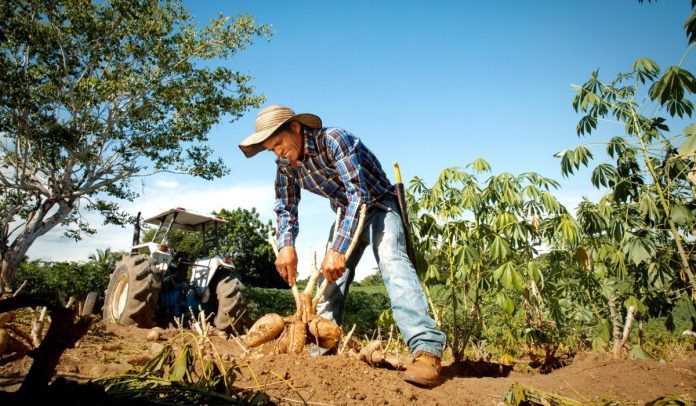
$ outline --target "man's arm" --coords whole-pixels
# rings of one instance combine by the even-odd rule
[[[275,185],[276,195],[274,210],[276,212],[278,225],[278,246],[279,252],[275,264],[278,271],[281,276],[290,286],[294,285],[297,273],[297,265],[298,261],[296,252],[294,247],[296,238],[299,232],[298,213],[298,206],[300,199],[300,188],[295,178],[288,174],[287,175],[280,167],[277,172]]]

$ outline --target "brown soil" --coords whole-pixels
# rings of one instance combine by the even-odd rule
[[[263,391],[275,402],[282,404],[326,404],[345,405],[362,404],[495,405],[502,401],[503,395],[516,382],[525,386],[571,398],[584,403],[597,402],[610,399],[626,404],[643,404],[664,395],[677,395],[687,402],[696,402],[696,354],[685,355],[665,362],[649,361],[613,360],[605,355],[593,354],[579,354],[570,365],[545,375],[531,371],[527,373],[515,371],[498,378],[499,367],[487,372],[483,363],[466,363],[458,366],[445,362],[442,371],[442,383],[434,389],[423,389],[410,385],[401,379],[403,372],[372,367],[349,356],[327,356],[316,358],[307,355],[277,355],[245,354],[236,340],[214,337],[214,343],[224,358],[241,366],[235,387]],[[132,367],[130,363],[158,353],[164,342],[178,334],[176,330],[165,330],[158,343],[146,340],[149,330],[112,325],[106,328],[99,322],[80,343],[78,347],[64,352],[56,374],[72,380],[85,381],[91,378],[117,375]],[[0,390],[8,392],[15,390],[32,361],[27,357],[9,362],[6,354],[0,358]]]

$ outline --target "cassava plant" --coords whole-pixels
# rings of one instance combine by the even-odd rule
[[[632,320],[637,315],[655,315],[669,308],[678,296],[690,288],[692,300],[696,300],[696,282],[693,259],[694,189],[696,169],[693,162],[696,150],[696,125],[690,122],[694,107],[691,98],[696,89],[696,78],[682,66],[696,41],[696,2],[692,2],[692,12],[684,25],[689,45],[680,62],[662,72],[656,62],[647,58],[637,59],[629,72],[619,73],[610,82],[600,79],[599,71],[594,71],[588,81],[577,88],[572,107],[582,116],[577,125],[577,136],[588,136],[597,130],[599,122],[610,123],[612,131],[620,131],[605,143],[608,160],[593,168],[591,180],[596,188],[607,192],[597,205],[585,200],[578,208],[578,220],[582,227],[583,238],[576,248],[576,258],[587,276],[583,281],[598,284],[592,305],[598,320],[593,346],[603,348],[608,342],[611,329],[613,355],[619,357],[630,333]],[[591,149],[595,144],[560,151],[562,175],[569,176],[583,166],[588,166],[594,157]],[[684,129],[671,135],[669,125]]]
[[[491,171],[490,165],[481,158],[468,165],[472,173],[454,167],[443,170],[433,186],[429,188],[418,176],[412,180],[409,187],[408,205],[420,270],[429,295],[431,286],[444,285],[441,289],[443,306],[439,308],[431,302],[438,323],[447,332],[454,359],[459,362],[469,337],[480,332],[483,324],[482,299],[484,294],[494,294],[496,303],[510,316],[516,311],[512,296],[530,292],[538,292],[536,285],[542,278],[539,268],[527,266],[543,243],[542,229],[553,218],[559,225],[551,231],[558,232],[569,229],[567,223],[572,221],[563,207],[549,191],[558,187],[557,182],[532,172],[516,176],[507,173],[491,176],[484,182],[480,182],[477,176]]]
[[[598,336],[593,338],[594,349],[602,349],[608,341],[612,342],[612,356],[619,358],[631,332],[633,322],[638,317],[659,315],[670,308],[687,286],[672,270],[680,265],[669,230],[659,230],[645,210],[646,201],[617,203],[610,193],[595,204],[586,200],[578,206],[578,219],[583,231],[583,239],[577,248],[578,264],[588,278],[594,279],[597,286],[594,304],[598,321],[597,330]],[[636,346],[631,355],[643,355]],[[611,338],[607,339],[609,329],[611,329]]]
[[[623,216],[625,222],[615,222],[612,232],[623,234],[626,222],[642,221],[645,228],[641,231],[634,228],[629,232],[621,247],[635,261],[648,261],[654,252],[657,239],[664,239],[667,232],[671,242],[660,249],[672,251],[675,262],[676,275],[691,286],[692,296],[696,301],[696,279],[693,262],[694,186],[696,182],[696,168],[693,160],[696,153],[696,124],[688,124],[680,133],[669,135],[668,118],[674,119],[679,126],[692,117],[693,103],[689,98],[696,90],[696,78],[687,70],[678,65],[669,67],[662,75],[658,63],[646,58],[636,60],[629,72],[617,74],[613,80],[605,82],[600,79],[598,71],[593,72],[589,81],[578,87],[572,107],[583,115],[577,126],[578,136],[591,135],[601,120],[615,124],[625,134],[613,136],[605,145],[609,160],[598,165],[592,170],[592,183],[596,187],[607,191],[609,197],[615,204],[614,214]],[[569,176],[582,166],[588,166],[593,154],[587,145],[558,152],[563,176]],[[667,117],[658,114],[665,113]]]

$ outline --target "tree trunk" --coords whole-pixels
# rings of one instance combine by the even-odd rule
[[[21,262],[29,249],[38,237],[40,237],[67,218],[72,211],[74,202],[61,200],[62,201],[44,201],[28,218],[27,223],[22,231],[9,246],[2,256],[2,267],[0,275],[0,294],[9,289],[13,281],[17,270]],[[48,213],[57,205],[57,210],[48,217]]]
[[[628,309],[624,326],[622,333],[621,328],[620,316],[618,314],[614,300],[610,298],[609,303],[609,307],[611,318],[613,337],[612,358],[619,359],[622,357],[622,351],[629,337],[634,322],[635,306],[631,305]]]

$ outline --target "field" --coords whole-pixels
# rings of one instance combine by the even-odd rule
[[[694,402],[696,398],[696,353],[688,348],[676,347],[661,360],[615,360],[605,353],[584,352],[577,354],[566,366],[543,375],[529,365],[529,360],[519,359],[509,365],[470,358],[456,365],[446,358],[443,363],[442,384],[432,389],[422,389],[403,382],[400,371],[373,367],[346,354],[314,358],[306,351],[300,355],[269,355],[269,349],[262,347],[257,351],[247,352],[240,343],[241,338],[211,336],[210,340],[226,366],[235,370],[234,391],[245,391],[250,394],[257,393],[256,401],[267,404],[350,405],[355,404],[450,404],[495,405],[504,402],[506,394],[516,384],[548,394],[556,394],[586,404],[608,404],[637,405],[668,396],[675,396],[685,402]],[[57,376],[66,378],[70,383],[85,383],[91,380],[124,374],[127,370],[156,356],[167,343],[179,343],[192,332],[173,328],[163,330],[158,340],[147,339],[152,330],[114,325],[105,326],[98,317],[88,334],[73,348],[64,352],[57,369]],[[1,390],[9,392],[17,389],[32,360],[27,357],[9,362],[6,356],[0,360]],[[100,404],[99,400],[81,390],[82,386],[53,383],[51,397],[81,404]],[[380,301],[370,295],[384,295],[379,287],[356,287],[352,295],[359,299],[348,304],[349,313],[354,313],[362,301]],[[260,290],[251,291],[251,296],[277,302],[278,306],[292,306],[288,291]],[[255,312],[267,310],[257,304]]]

